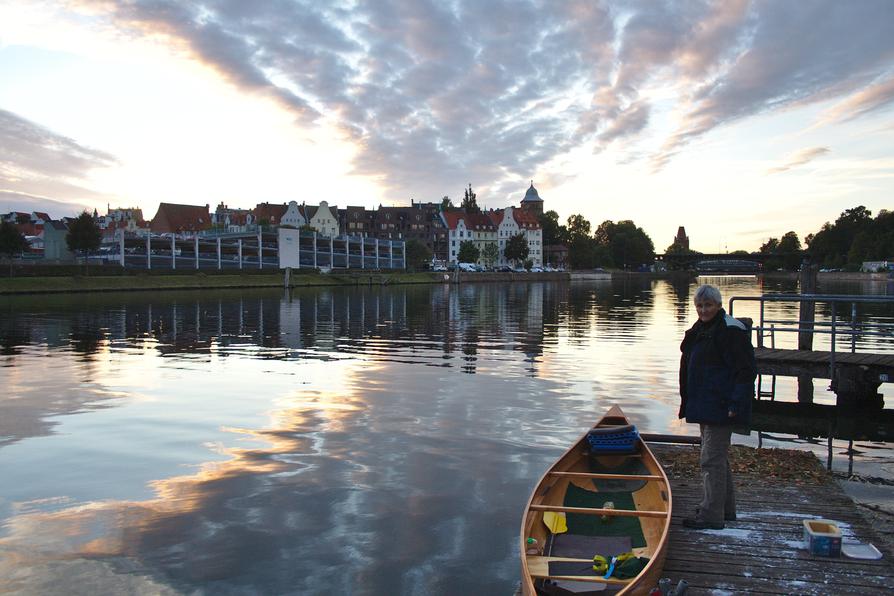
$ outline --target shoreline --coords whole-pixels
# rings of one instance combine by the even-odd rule
[[[72,273],[79,270],[68,267],[58,272],[48,271],[49,275],[29,275],[27,271],[16,276],[0,276],[0,295],[57,294],[99,292],[122,292],[184,290],[274,288],[285,288],[284,272],[280,270],[206,271],[182,270],[104,270],[98,267],[84,274]],[[333,273],[323,273],[308,270],[291,272],[289,288],[301,287],[457,283],[455,272],[367,272],[362,270]],[[569,271],[536,273],[464,272],[459,274],[460,282],[602,281],[633,278],[649,279],[696,278],[701,276],[695,272],[683,271],[661,272],[595,271]],[[894,279],[887,273],[830,272],[818,274],[821,281],[852,281],[894,284]],[[770,279],[797,279],[798,272],[772,272],[756,276]]]

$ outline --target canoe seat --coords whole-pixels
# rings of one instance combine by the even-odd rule
[[[593,455],[616,454],[631,454],[637,451],[639,443],[639,434],[635,425],[627,425],[604,428],[596,427],[590,430],[587,435],[587,440],[589,447],[589,453]]]

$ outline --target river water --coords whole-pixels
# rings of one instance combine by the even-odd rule
[[[276,290],[83,295],[0,298],[0,591],[35,594],[109,593],[160,594],[511,594],[518,583],[518,535],[523,505],[542,471],[610,405],[618,402],[642,431],[696,435],[697,429],[676,419],[679,339],[696,318],[690,301],[696,283],[636,278],[604,282],[484,284],[305,289],[288,295]],[[763,282],[751,277],[711,278],[728,296],[797,291],[794,282]],[[880,294],[892,291],[886,285],[826,284],[821,293]],[[891,465],[890,450],[880,449],[858,458],[856,465]],[[891,322],[894,311],[868,308],[860,316]],[[779,382],[776,399],[795,400],[794,383]],[[869,338],[869,348],[892,351],[891,338]],[[818,403],[834,403],[834,394],[817,390]],[[753,314],[744,303],[737,316]]]

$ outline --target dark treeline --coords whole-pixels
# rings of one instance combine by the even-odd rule
[[[609,267],[627,269],[634,269],[653,263],[655,255],[653,242],[643,229],[630,220],[624,220],[616,222],[607,219],[591,232],[591,223],[581,215],[576,214],[569,217],[565,225],[560,225],[558,213],[550,210],[540,216],[544,245],[565,244],[569,250],[569,266],[573,269],[588,269],[598,267]]]

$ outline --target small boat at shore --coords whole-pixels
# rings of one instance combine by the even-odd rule
[[[520,538],[522,595],[527,596],[542,594],[583,594],[592,593],[633,595],[646,594],[657,585],[662,571],[667,547],[671,515],[671,493],[666,474],[646,444],[618,406],[612,406],[606,414],[550,467],[535,487],[524,511]]]

